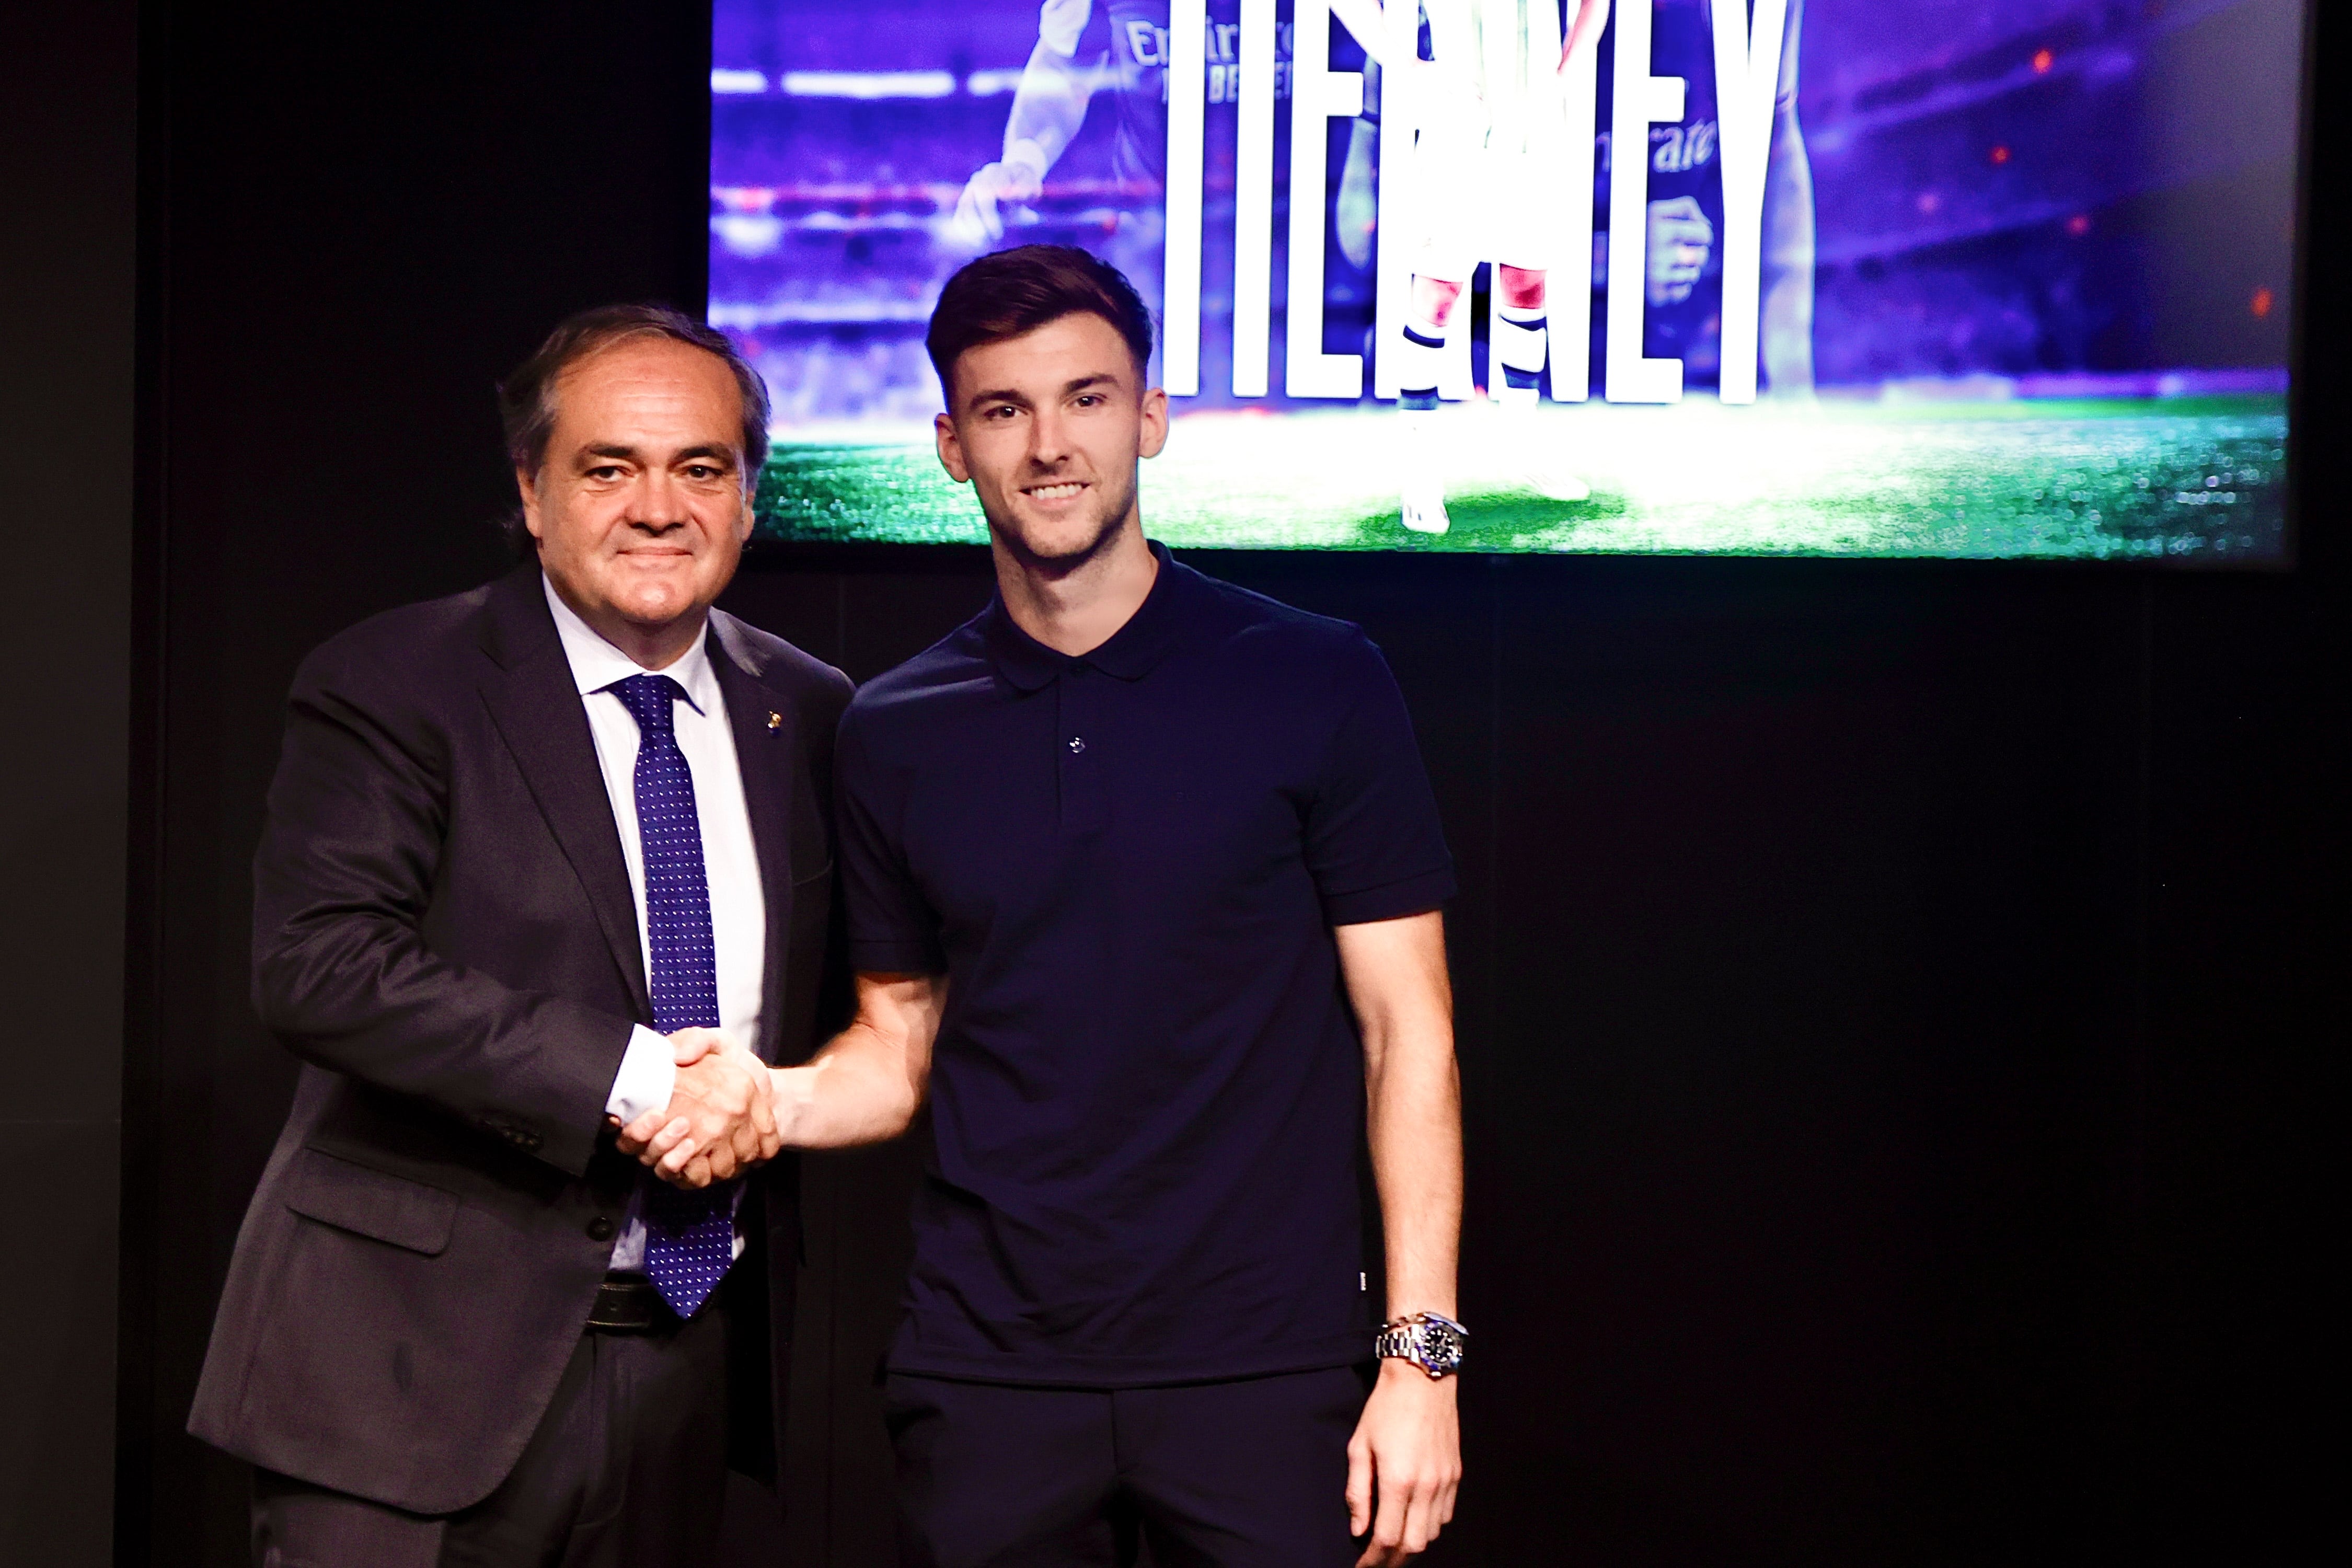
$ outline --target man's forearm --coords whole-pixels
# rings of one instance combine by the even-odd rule
[[[1391,1318],[1426,1310],[1456,1316],[1456,1279],[1463,1194],[1463,1165],[1459,1079],[1448,1025],[1425,1023],[1411,1037],[1368,1045],[1369,1139],[1382,1215],[1386,1254],[1387,1310]]]
[[[1042,39],[1036,45],[1016,90],[1005,130],[1004,156],[1010,160],[1022,142],[1033,142],[1044,161],[1036,172],[1040,177],[1053,166],[1082,125],[1089,104],[1091,72],[1071,58],[1061,55]]]
[[[1454,1048],[1451,996],[1441,914],[1432,913],[1339,927],[1334,931],[1343,977],[1363,1041],[1369,1141],[1381,1209],[1387,1258],[1388,1311],[1391,1317],[1428,1310],[1455,1316],[1455,1279],[1463,1193],[1460,1085]]]
[[[920,1108],[927,1088],[932,1047],[944,1011],[947,987],[944,976],[858,974],[858,1010],[854,1021],[804,1066],[771,1069],[771,1102],[786,1145],[803,1148],[835,1148],[884,1142],[905,1131]]]
[[[772,1102],[786,1145],[812,1149],[848,1147],[887,1141],[904,1132],[921,1104],[921,1085],[908,1083],[903,1071],[893,1068],[887,1054],[859,1037],[864,1026],[854,1025],[814,1059],[803,1066],[771,1069]]]

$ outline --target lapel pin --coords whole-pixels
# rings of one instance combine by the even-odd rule
[[[771,710],[767,716],[767,727],[772,732],[780,730],[783,721],[782,715],[779,712]]]

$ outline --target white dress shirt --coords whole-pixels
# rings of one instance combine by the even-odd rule
[[[767,919],[756,853],[731,729],[703,637],[698,637],[684,657],[659,671],[679,683],[688,700],[673,706],[675,736],[691,774],[709,897],[720,1027],[731,1043],[756,1052],[763,988]],[[651,959],[643,850],[635,807],[635,772],[641,735],[636,721],[610,686],[647,671],[590,627],[542,578],[546,596],[588,719],[635,903],[645,973],[650,977]],[[667,1103],[676,1079],[673,1047],[664,1037],[640,1025],[633,1035],[612,1089],[606,1110],[625,1124]],[[646,1236],[633,1198],[609,1265],[615,1270],[641,1268]]]

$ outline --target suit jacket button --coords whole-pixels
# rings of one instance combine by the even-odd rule
[[[586,1234],[592,1240],[602,1242],[609,1240],[614,1237],[615,1226],[609,1217],[600,1215],[590,1221],[586,1228]]]

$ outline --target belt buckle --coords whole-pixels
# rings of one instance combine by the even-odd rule
[[[612,1332],[642,1333],[656,1328],[670,1311],[653,1283],[644,1279],[607,1279],[601,1284],[586,1326],[590,1331]]]

